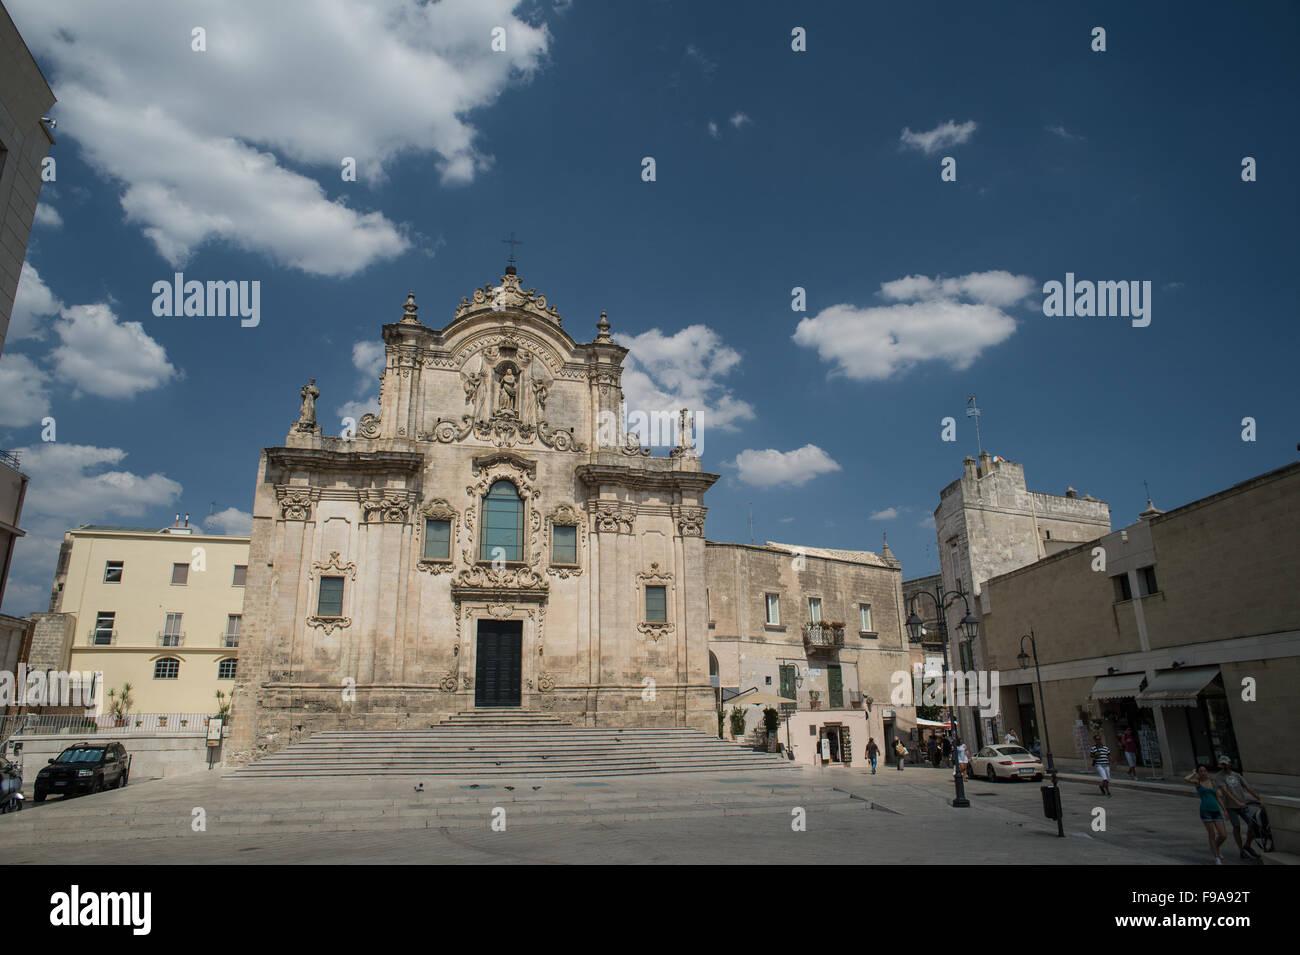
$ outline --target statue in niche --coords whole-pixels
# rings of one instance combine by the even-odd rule
[[[534,356],[528,367],[526,385],[523,390],[523,405],[520,416],[525,423],[534,424],[540,420],[545,410],[546,400],[555,381],[542,361]]]
[[[462,369],[460,373],[466,397],[466,404],[471,407],[471,414],[476,421],[481,421],[485,419],[485,407],[487,395],[487,375],[484,371],[482,355],[475,355]]]
[[[498,369],[499,383],[497,410],[506,412],[517,413],[517,394],[519,381],[513,366],[508,363]]]

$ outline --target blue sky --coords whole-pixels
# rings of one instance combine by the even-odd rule
[[[747,540],[750,501],[756,539],[878,550],[884,532],[909,577],[936,569],[930,512],[977,442],[964,405],[977,394],[986,449],[1024,464],[1031,489],[1061,494],[1069,485],[1110,502],[1113,527],[1129,524],[1145,504],[1142,480],[1166,509],[1296,459],[1296,182],[1299,13],[1294,5],[1129,4],[589,3],[351,3],[122,3],[109,12],[91,0],[7,0],[7,6],[55,91],[57,180],[46,185],[0,375],[0,446],[20,449],[32,483],[5,612],[44,610],[61,532],[82,522],[166,525],[177,510],[234,530],[250,508],[259,448],[283,443],[306,378],[316,377],[323,425],[372,397],[379,332],[414,288],[425,324],[446,324],[462,296],[500,276],[513,230],[523,284],[546,294],[576,338],[589,341],[602,308],[637,362],[625,378],[630,403],[704,407],[705,467],[724,476],[708,495],[710,539]],[[180,267],[188,278],[261,281],[261,321],[153,317],[151,286]],[[1042,284],[1076,278],[1152,283],[1151,325],[1136,329],[1124,318],[1045,318]],[[341,157],[358,157],[359,182],[341,181]],[[490,50],[492,26],[505,25],[507,51]],[[957,442],[940,441],[943,417],[957,418]],[[57,442],[40,441],[44,416],[56,418]],[[956,159],[957,182],[940,181],[943,157]],[[1257,159],[1258,181],[1241,181],[1244,156]],[[806,28],[807,52],[791,51],[792,28]],[[791,311],[793,287],[807,289],[807,311]],[[1257,419],[1257,441],[1240,440],[1245,416]],[[1106,52],[1091,51],[1093,27],[1106,28]],[[656,159],[656,182],[641,181],[644,156]],[[194,25],[206,29],[206,51],[191,50]]]

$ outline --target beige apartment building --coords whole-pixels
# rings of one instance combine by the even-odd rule
[[[248,537],[206,535],[178,519],[175,526],[162,529],[89,525],[67,532],[60,551],[49,612],[36,615],[28,668],[98,672],[98,712],[108,712],[107,691],[130,683],[134,714],[215,715],[218,689],[230,696],[236,679],[249,546]]]
[[[733,696],[751,691],[796,701],[788,734],[799,762],[809,762],[824,739],[830,762],[863,763],[866,741],[873,736],[879,745],[898,734],[908,739],[915,724],[915,706],[892,704],[894,673],[911,671],[911,652],[903,633],[901,568],[885,545],[881,553],[813,548],[769,542],[761,546],[706,542],[710,665],[724,710]],[[749,707],[747,731],[761,721],[762,706]]]
[[[1002,720],[1030,742],[1046,728],[1060,765],[1087,768],[1086,741],[1096,731],[1119,753],[1119,732],[1129,728],[1138,736],[1140,776],[1182,777],[1198,763],[1214,764],[1224,755],[1241,766],[1257,788],[1300,789],[1291,731],[1300,721],[1300,590],[1295,586],[1300,559],[1300,464],[1291,464],[1165,513],[1149,505],[1135,524],[987,581],[982,635],[990,665],[1000,673]],[[1037,642],[1044,700],[1038,698],[1033,669],[1020,667],[1021,636],[1032,632]]]

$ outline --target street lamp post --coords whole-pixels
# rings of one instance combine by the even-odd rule
[[[1030,655],[1025,653],[1024,646],[1025,640],[1029,640],[1032,653],[1032,661],[1035,668],[1044,741],[1047,755],[1047,766],[1058,801],[1060,795],[1059,784],[1052,751],[1045,704],[1041,682],[1041,672],[1037,656],[1035,635],[1031,627],[1030,633],[1022,636],[1020,640],[1020,651],[1017,657],[1021,669],[1026,669],[1030,661]],[[1058,836],[1064,838],[1063,819],[1063,810],[1057,812]]]
[[[946,608],[953,598],[960,597],[966,608],[966,614],[960,625],[967,639],[972,641],[977,636],[979,624],[977,619],[972,615],[969,602],[961,590],[944,593],[941,584],[936,584],[936,590],[932,593],[928,591],[920,591],[914,594],[909,604],[910,615],[906,623],[912,642],[920,642],[923,622],[916,612],[917,599],[924,594],[935,604],[943,650],[945,697],[950,682],[947,675],[951,672],[948,651],[949,635],[946,620]],[[964,781],[957,755],[954,733],[953,758],[955,797],[950,804],[954,807],[965,808],[970,806],[964,790]],[[956,724],[955,705],[948,705],[950,727]]]

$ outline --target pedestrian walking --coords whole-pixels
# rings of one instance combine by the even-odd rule
[[[1136,769],[1138,749],[1138,740],[1131,728],[1126,728],[1121,735],[1121,743],[1123,747],[1127,764],[1126,774],[1131,777],[1136,778]]]
[[[1262,798],[1246,781],[1244,776],[1232,769],[1230,757],[1222,756],[1219,761],[1221,771],[1215,776],[1216,795],[1222,808],[1226,811],[1232,826],[1233,837],[1238,847],[1240,858],[1244,860],[1260,860],[1260,856],[1252,847],[1256,832],[1253,806],[1262,805]],[[1240,824],[1244,820],[1247,828],[1246,841],[1242,842]]]
[[[967,747],[962,738],[957,738],[956,754],[959,772],[966,778],[970,779],[970,759]]]
[[[1099,787],[1101,793],[1107,796],[1111,796],[1110,789],[1110,748],[1104,745],[1101,737],[1098,733],[1094,738],[1094,744],[1089,753],[1094,766],[1101,780]]]
[[[935,767],[939,766],[940,750],[938,741],[934,733],[931,733],[928,742],[928,754],[930,763]]]
[[[1227,839],[1222,809],[1217,797],[1214,781],[1210,776],[1208,769],[1204,764],[1200,764],[1193,773],[1185,777],[1185,781],[1194,784],[1200,800],[1199,810],[1201,819],[1205,827],[1211,850],[1214,856],[1216,865],[1222,865],[1223,861],[1220,854],[1220,847]]]
[[[877,770],[877,762],[879,754],[879,748],[874,739],[875,738],[869,738],[866,749],[867,756],[871,765],[872,775],[876,774]]]
[[[894,752],[897,760],[897,767],[898,771],[903,771],[903,767],[904,759],[907,754],[907,749],[902,742],[901,738],[895,738]]]
[[[941,754],[944,768],[950,768],[952,764],[952,742],[946,734],[941,741]]]

